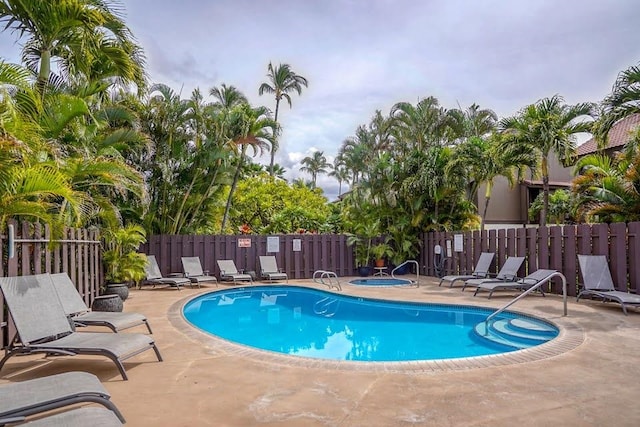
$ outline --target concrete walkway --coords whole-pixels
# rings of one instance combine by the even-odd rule
[[[407,363],[370,366],[327,362],[273,355],[227,343],[193,330],[180,317],[180,308],[190,297],[216,288],[152,289],[132,290],[124,310],[142,312],[148,316],[165,362],[155,362],[152,352],[143,353],[125,362],[130,381],[123,381],[111,361],[97,357],[56,357],[45,359],[40,356],[13,357],[0,372],[0,384],[72,370],[84,370],[98,375],[131,426],[517,426],[638,426],[640,422],[640,310],[631,309],[625,317],[617,304],[569,300],[569,317],[562,317],[562,302],[560,297],[535,295],[518,302],[514,309],[544,317],[562,326],[561,340],[540,351],[513,354],[507,358],[494,357],[442,363]],[[511,298],[496,294],[490,301],[484,295],[473,298],[473,291],[437,286],[436,280],[422,278],[420,287],[375,288],[349,285],[342,279],[344,294],[401,300],[449,303],[499,307]],[[291,281],[295,284],[323,288],[309,281]],[[131,331],[145,333],[144,326]]]

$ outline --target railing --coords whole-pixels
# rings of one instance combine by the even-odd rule
[[[559,277],[562,279],[563,299],[563,303],[564,307],[563,312],[563,316],[567,316],[567,283],[566,278],[563,274],[559,272],[555,272],[547,277],[518,296],[490,315],[485,319],[485,333],[488,333],[488,329],[489,321],[518,301],[531,293],[536,290],[542,285],[550,281],[554,277]]]
[[[408,264],[415,264],[416,266],[416,278],[415,283],[419,288],[419,263],[415,260],[407,260],[394,268],[391,273],[391,277],[395,279],[397,279],[394,274],[397,270],[404,266]]]
[[[338,290],[342,290],[337,274],[335,272],[323,270],[318,270],[313,273],[312,279],[315,283],[319,283],[328,286],[330,289],[334,287]],[[324,281],[327,279],[328,283]]]

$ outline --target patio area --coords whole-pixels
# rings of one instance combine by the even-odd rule
[[[632,309],[625,317],[619,305],[569,298],[569,317],[562,317],[562,298],[555,296],[529,296],[516,304],[513,309],[546,318],[563,327],[558,341],[538,349],[509,355],[447,362],[360,365],[294,358],[269,354],[220,341],[192,329],[180,316],[180,308],[191,296],[216,289],[204,286],[200,289],[149,288],[131,291],[124,310],[145,313],[154,331],[153,335],[164,359],[160,364],[149,351],[125,362],[130,381],[123,381],[112,363],[105,358],[28,356],[11,358],[1,373],[0,384],[72,370],[85,370],[98,376],[131,426],[435,426],[530,426],[553,425],[590,426],[637,426],[640,422],[640,382],[637,374],[640,364],[640,310]],[[362,287],[348,284],[348,278],[341,278],[343,294],[399,300],[478,305],[498,308],[511,299],[513,293],[497,294],[489,301],[484,294],[473,298],[473,289],[462,293],[459,288],[437,287],[437,279],[421,277],[420,287]],[[290,284],[328,289],[309,280],[293,280]],[[143,333],[147,330],[142,326],[131,330]]]

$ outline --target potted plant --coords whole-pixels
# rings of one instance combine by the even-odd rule
[[[372,256],[375,261],[375,267],[385,267],[385,258],[390,257],[393,253],[390,245],[385,242],[381,242],[374,245],[371,249]]]
[[[391,251],[390,260],[393,265],[398,266],[402,265],[405,261],[414,259],[419,252],[419,239],[416,232],[406,220],[400,220],[390,226],[388,230],[389,234],[388,242],[391,247]],[[409,265],[405,264],[403,268],[397,270],[395,274],[406,274],[409,269]]]
[[[347,245],[351,246],[355,246],[354,251],[356,264],[359,274],[364,277],[368,276],[371,272],[370,262],[372,258],[373,239],[378,236],[379,224],[379,220],[373,221],[365,221],[357,223],[354,227],[355,233],[347,233]]]
[[[105,243],[106,249],[103,254],[103,258],[106,270],[105,275],[106,284],[102,293],[116,293],[121,297],[123,301],[128,297],[129,292],[128,287],[132,284],[136,283],[145,278],[146,256],[137,252],[140,245],[146,241],[146,234],[144,229],[140,225],[130,224],[125,227],[114,230],[108,230],[105,236]]]

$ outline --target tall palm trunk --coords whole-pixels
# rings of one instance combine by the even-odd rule
[[[492,180],[487,182],[486,187],[485,195],[485,199],[482,217],[481,220],[481,226],[480,231],[484,231],[485,227],[485,221],[492,192],[493,182]]]
[[[271,151],[269,172],[271,177],[273,177],[275,173],[274,168],[274,163],[276,148],[277,144],[272,144]],[[280,98],[276,97],[276,105],[274,117],[274,121],[277,125],[278,121],[278,117]],[[277,141],[278,136],[277,131],[278,133],[277,128],[274,134],[274,142]]]
[[[542,158],[541,167],[543,186],[543,205],[540,218],[540,226],[542,227],[546,226],[547,221],[547,217],[549,202],[549,179],[547,159],[546,156]]]
[[[235,191],[242,167],[243,166],[246,149],[246,145],[243,145],[242,148],[239,160],[233,179],[232,183],[227,200],[223,217],[221,227],[221,234],[223,233],[227,222],[231,204],[232,198]]]

